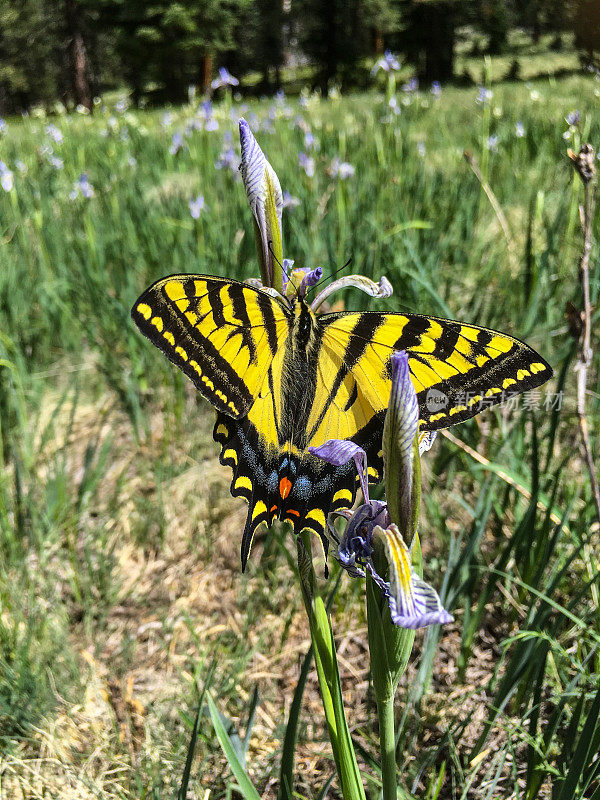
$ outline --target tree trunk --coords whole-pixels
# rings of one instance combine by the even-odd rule
[[[418,5],[418,25],[421,32],[424,55],[424,65],[419,76],[423,82],[430,83],[434,81],[445,82],[450,81],[453,76],[455,28],[454,8],[452,2],[428,2]]]
[[[212,75],[213,65],[212,55],[208,53],[202,56],[200,66],[200,84],[201,92],[204,94],[209,93]]]
[[[65,16],[67,29],[69,36],[69,55],[71,74],[71,81],[75,105],[81,105],[90,110],[92,109],[92,102],[87,69],[87,61],[85,45],[82,32],[81,15],[77,0],[65,0]]]
[[[375,29],[373,35],[373,51],[375,55],[379,56],[383,53],[384,49],[384,43],[382,31],[379,29]]]

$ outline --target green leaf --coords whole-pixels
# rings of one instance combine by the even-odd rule
[[[570,767],[565,780],[558,789],[556,800],[572,800],[576,795],[577,787],[581,780],[585,783],[585,771],[587,767],[591,766],[590,761],[594,758],[600,732],[600,690],[598,690],[588,714],[575,751],[570,761]],[[587,788],[583,786],[583,791]]]
[[[223,724],[218,710],[210,694],[211,693],[207,693],[207,700],[214,729],[232,771],[236,779],[241,793],[246,800],[260,800],[260,796],[252,784],[239,759],[229,736]]]

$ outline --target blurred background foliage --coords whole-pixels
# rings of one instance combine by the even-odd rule
[[[152,3],[137,0],[2,0],[0,7],[0,113],[14,113],[38,104],[49,106],[58,101],[67,107],[81,105],[91,108],[92,96],[127,85],[135,103],[184,102],[191,84],[203,92],[208,89],[216,60],[244,79],[244,93],[264,93],[281,88],[290,67],[309,66],[308,81],[326,91],[334,83],[345,89],[367,86],[369,65],[364,60],[389,48],[400,53],[412,64],[420,81],[474,80],[468,73],[456,74],[456,48],[468,40],[471,55],[499,54],[509,49],[509,34],[516,29],[529,33],[535,43],[550,34],[550,49],[561,50],[566,32],[574,32],[576,46],[585,62],[594,64],[600,51],[600,7],[596,0],[304,0],[160,0]],[[512,66],[512,78],[519,78],[518,59]]]

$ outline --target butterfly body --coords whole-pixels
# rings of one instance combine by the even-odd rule
[[[368,453],[370,481],[381,480],[381,433],[391,388],[389,357],[394,350],[406,350],[419,404],[421,430],[434,430],[472,417],[485,405],[491,405],[515,393],[538,386],[553,374],[549,366],[527,345],[509,336],[475,326],[419,315],[370,312],[316,315],[301,295],[287,299],[241,283],[203,275],[174,275],[156,282],[139,298],[131,313],[140,330],[182,370],[218,411],[213,436],[221,446],[220,461],[233,469],[231,493],[245,498],[250,505],[242,542],[242,565],[246,563],[255,530],[262,522],[270,526],[276,519],[289,521],[297,534],[306,527],[323,537],[328,511],[352,506],[357,489],[354,464],[335,468],[307,452],[332,438],[354,440]]]

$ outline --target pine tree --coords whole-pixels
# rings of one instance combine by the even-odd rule
[[[344,85],[357,81],[356,71],[362,58],[375,53],[377,42],[382,35],[395,29],[397,22],[397,15],[390,0],[300,0],[295,7],[295,22],[299,35],[300,46],[317,67],[317,82],[325,92],[333,81],[341,81]]]

